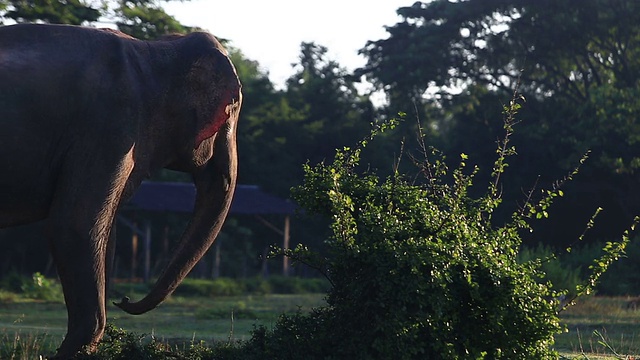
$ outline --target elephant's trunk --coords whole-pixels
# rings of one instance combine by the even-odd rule
[[[220,230],[230,207],[236,184],[237,170],[237,155],[235,133],[235,122],[229,122],[216,134],[214,154],[212,159],[205,165],[194,173],[194,177],[197,193],[193,218],[189,224],[172,259],[147,296],[137,302],[129,302],[128,298],[124,298],[121,303],[114,304],[130,314],[141,314],[153,309],[165,300],[172,293],[211,246]]]

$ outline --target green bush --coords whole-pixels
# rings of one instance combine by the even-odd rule
[[[467,169],[468,156],[462,153],[459,166],[451,172],[437,151],[422,145],[421,151],[425,158],[416,162],[425,178],[418,182],[413,178],[406,179],[399,174],[383,179],[371,173],[357,171],[360,152],[369,139],[362,142],[358,148],[339,151],[332,164],[305,165],[304,185],[293,190],[295,200],[310,213],[320,214],[330,219],[333,234],[327,241],[330,256],[323,258],[303,246],[278,252],[318,269],[323,269],[332,286],[328,294],[328,306],[309,315],[282,316],[271,331],[259,327],[247,346],[267,358],[292,359],[516,359],[537,359],[558,357],[552,347],[554,336],[563,330],[559,323],[557,299],[568,292],[555,290],[539,258],[518,262],[522,242],[519,233],[531,230],[529,221],[549,216],[547,210],[555,198],[564,194],[557,187],[542,191],[540,200],[529,196],[525,205],[514,214],[511,222],[500,226],[492,224],[492,215],[500,205],[500,178],[507,166],[506,159],[516,151],[508,143],[518,105],[514,100],[505,110],[506,137],[499,145],[490,183],[484,196],[471,197],[468,192],[478,168]],[[571,284],[575,296],[589,293],[610,264],[623,253],[628,240],[626,233],[621,242],[605,244],[603,255],[591,263],[585,284]]]
[[[39,272],[35,272],[31,277],[25,277],[15,273],[11,273],[3,279],[0,284],[0,288],[7,290],[14,293],[19,294],[23,297],[31,299],[56,302],[63,302],[63,297],[62,288],[57,280],[47,278]]]
[[[175,295],[192,296],[204,296],[208,297],[225,296],[238,296],[244,294],[246,290],[243,282],[227,278],[220,278],[212,280],[204,279],[198,279],[186,278],[175,291]]]
[[[264,326],[257,326],[252,332],[250,340],[242,344],[243,360],[283,359],[344,359],[336,355],[333,347],[331,329],[325,321],[327,309],[317,309],[309,314],[303,314],[299,312],[290,316],[281,316],[272,330]]]
[[[38,272],[37,272],[32,275],[31,281],[25,280],[22,285],[22,292],[25,297],[40,300],[61,302],[63,301],[62,288],[60,284],[56,281],[48,278]]]
[[[256,295],[275,294],[323,293],[327,291],[330,285],[326,279],[316,278],[309,279],[305,278],[277,276],[271,276],[267,278],[255,277],[257,278],[239,279],[224,278],[212,279],[195,279],[189,278],[185,279],[177,289],[175,294],[182,296],[203,296],[207,297],[226,296],[236,296],[248,294]]]
[[[264,295],[273,293],[273,290],[268,280],[262,277],[254,277],[250,278],[244,279],[243,280],[247,294],[258,295]]]
[[[295,278],[290,278],[282,276],[269,276],[268,281],[269,285],[273,293],[284,294],[288,294],[303,293],[302,288],[299,279]]]
[[[200,360],[242,360],[246,359],[242,349],[238,344],[233,342],[225,343],[219,342],[210,347],[205,346],[202,342],[189,345],[184,349],[173,347],[150,336],[146,335],[140,335],[128,332],[108,324],[104,338],[99,345],[97,352],[90,354],[79,355],[74,358],[78,360],[161,360],[165,359]]]

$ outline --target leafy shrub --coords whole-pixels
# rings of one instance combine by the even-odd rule
[[[196,279],[186,278],[176,290],[175,294],[178,295],[215,297],[216,296],[236,296],[244,294],[246,290],[242,282],[227,278],[220,278],[212,280],[202,279]]]
[[[108,325],[106,329],[104,338],[99,345],[96,353],[90,354],[79,355],[74,358],[77,360],[146,360],[151,359],[156,360],[171,359],[194,360],[238,360],[245,359],[241,347],[236,343],[217,343],[210,347],[205,346],[202,342],[196,344],[192,344],[185,349],[174,348],[147,335],[140,335],[127,332],[112,325]]]
[[[324,293],[328,291],[330,285],[326,279],[320,278],[314,278],[306,279],[295,277],[273,276],[269,276],[268,281],[273,293],[282,294],[291,294],[314,293]]]
[[[308,279],[301,279],[302,284],[302,288],[305,293],[326,293],[330,290],[331,286],[330,282],[325,278],[312,278]]]
[[[271,288],[274,293],[283,294],[290,294],[303,293],[302,282],[297,278],[292,278],[281,276],[270,276],[268,280]]]
[[[267,278],[255,277],[257,278],[239,279],[224,278],[212,279],[198,279],[186,278],[177,289],[175,293],[182,296],[203,296],[207,297],[226,296],[235,296],[247,294],[257,295],[274,294],[324,293],[328,290],[330,285],[326,279],[316,278],[309,279],[305,278],[277,276],[271,276]]]
[[[105,332],[105,338],[100,342],[97,353],[76,356],[76,359],[89,360],[105,359],[122,360],[165,359],[170,352],[169,347],[156,341],[152,338],[148,339],[145,335],[140,335],[126,332],[111,325],[108,325]]]
[[[266,279],[262,277],[254,277],[248,278],[243,280],[245,285],[246,293],[256,295],[262,295],[269,294],[273,292],[270,282]]]
[[[278,359],[328,359],[537,359],[558,357],[551,347],[555,335],[562,331],[557,312],[557,298],[567,292],[555,291],[544,270],[542,260],[537,258],[522,262],[517,261],[521,245],[520,231],[531,231],[529,221],[549,216],[547,210],[555,198],[564,194],[557,187],[542,191],[540,200],[529,196],[525,205],[514,214],[510,223],[496,227],[492,222],[492,215],[501,203],[499,194],[500,178],[507,166],[506,158],[516,153],[509,141],[518,104],[513,100],[505,110],[505,138],[499,145],[491,182],[483,197],[471,197],[468,192],[478,168],[467,169],[467,155],[461,154],[460,165],[451,172],[437,151],[422,145],[424,159],[416,162],[425,178],[419,183],[396,174],[383,180],[373,173],[357,173],[360,152],[369,139],[362,142],[358,148],[338,151],[332,164],[305,165],[304,185],[293,190],[295,200],[309,212],[325,216],[331,220],[332,236],[327,240],[330,256],[323,258],[303,246],[280,253],[324,271],[332,286],[328,295],[328,307],[308,315],[282,316],[271,332],[259,327],[248,345],[266,357],[277,354]],[[604,254],[592,262],[587,280],[573,289],[575,296],[589,293],[610,264],[622,254],[628,241],[626,234],[620,243],[605,243]]]
[[[25,297],[40,300],[61,302],[63,301],[62,288],[60,284],[55,280],[49,279],[40,273],[37,272],[32,275],[31,281],[24,281],[21,288]]]
[[[15,294],[19,294],[23,297],[32,299],[56,302],[63,302],[63,297],[62,288],[58,281],[47,278],[39,272],[35,272],[31,277],[26,277],[22,276],[17,273],[11,273],[3,279],[0,284],[0,288],[5,289]]]
[[[309,314],[298,313],[288,316],[283,315],[279,318],[275,327],[271,330],[262,325],[256,327],[252,332],[250,340],[241,345],[245,360],[282,359],[342,359],[335,356],[330,339],[332,340],[331,329],[325,322],[327,309],[317,309]]]
[[[294,294],[317,293],[326,293],[330,287],[329,282],[324,278],[304,278],[289,276],[289,277],[273,275],[261,280],[265,283],[264,289],[269,291],[264,293],[281,294]],[[249,293],[253,293],[260,294],[260,292],[251,291],[251,287],[248,285],[251,281],[249,278],[248,280],[244,280],[247,285],[247,289]]]

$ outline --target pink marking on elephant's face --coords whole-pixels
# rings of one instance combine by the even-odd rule
[[[211,121],[207,123],[205,127],[197,134],[196,141],[196,148],[205,140],[215,135],[226,122],[230,116],[231,106],[233,103],[231,92],[228,92],[221,101],[221,105],[217,108]]]

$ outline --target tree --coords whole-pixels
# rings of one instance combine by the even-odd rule
[[[0,2],[0,15],[3,11],[4,15],[0,16],[11,19],[17,22],[28,22],[41,21],[54,24],[66,24],[81,25],[97,21],[101,15],[101,10],[99,4],[91,3],[80,0],[6,0]]]
[[[120,31],[140,39],[155,39],[167,34],[180,33],[186,33],[194,30],[193,28],[183,25],[165,12],[157,0],[7,0],[0,0],[0,19],[5,18],[18,22],[42,22],[56,24],[89,25],[100,20],[115,23]]]
[[[195,29],[182,24],[173,17],[167,14],[157,0],[120,0],[117,7],[115,9],[115,13],[117,18],[116,23],[119,30],[139,39],[156,39],[164,35],[173,34],[182,34],[190,32]]]
[[[629,221],[633,214],[640,212],[640,192],[635,191],[640,163],[640,128],[635,120],[640,111],[638,100],[640,35],[640,3],[632,0],[586,0],[577,5],[569,0],[472,0],[455,2],[436,0],[428,3],[420,2],[397,10],[404,20],[387,28],[390,36],[386,39],[369,42],[362,51],[368,58],[367,65],[356,73],[368,76],[378,88],[387,90],[391,112],[413,108],[413,103],[418,104],[419,113],[439,112],[439,116],[425,117],[431,127],[438,129],[438,143],[446,152],[453,154],[474,148],[479,136],[496,139],[499,126],[485,113],[517,86],[528,102],[523,114],[523,130],[513,138],[521,155],[528,160],[513,170],[525,181],[514,181],[519,184],[533,184],[539,174],[543,182],[557,177],[589,149],[592,153],[590,163],[573,185],[581,197],[562,200],[560,208],[568,215],[555,218],[562,224],[569,216],[582,223],[599,201],[606,211],[601,215],[612,221],[611,228],[593,232],[601,237],[610,237]],[[514,199],[523,189],[506,189],[506,199]],[[561,232],[550,237],[569,239],[578,234]],[[488,160],[480,160],[486,170]],[[552,227],[567,228],[555,222]],[[539,173],[530,169],[545,169]]]
[[[241,147],[241,175],[244,181],[262,184],[267,189],[283,196],[287,196],[290,188],[299,184],[302,178],[302,164],[309,160],[316,161],[332,156],[334,150],[362,137],[367,133],[373,112],[372,106],[368,98],[359,96],[355,89],[354,82],[347,72],[334,61],[326,59],[327,48],[311,43],[303,43],[301,47],[300,62],[294,66],[296,73],[287,80],[287,90],[274,93],[272,88],[262,88],[273,91],[268,95],[262,95],[264,102],[243,112],[242,125],[239,129],[239,143]],[[247,158],[242,159],[242,152],[248,154]]]

